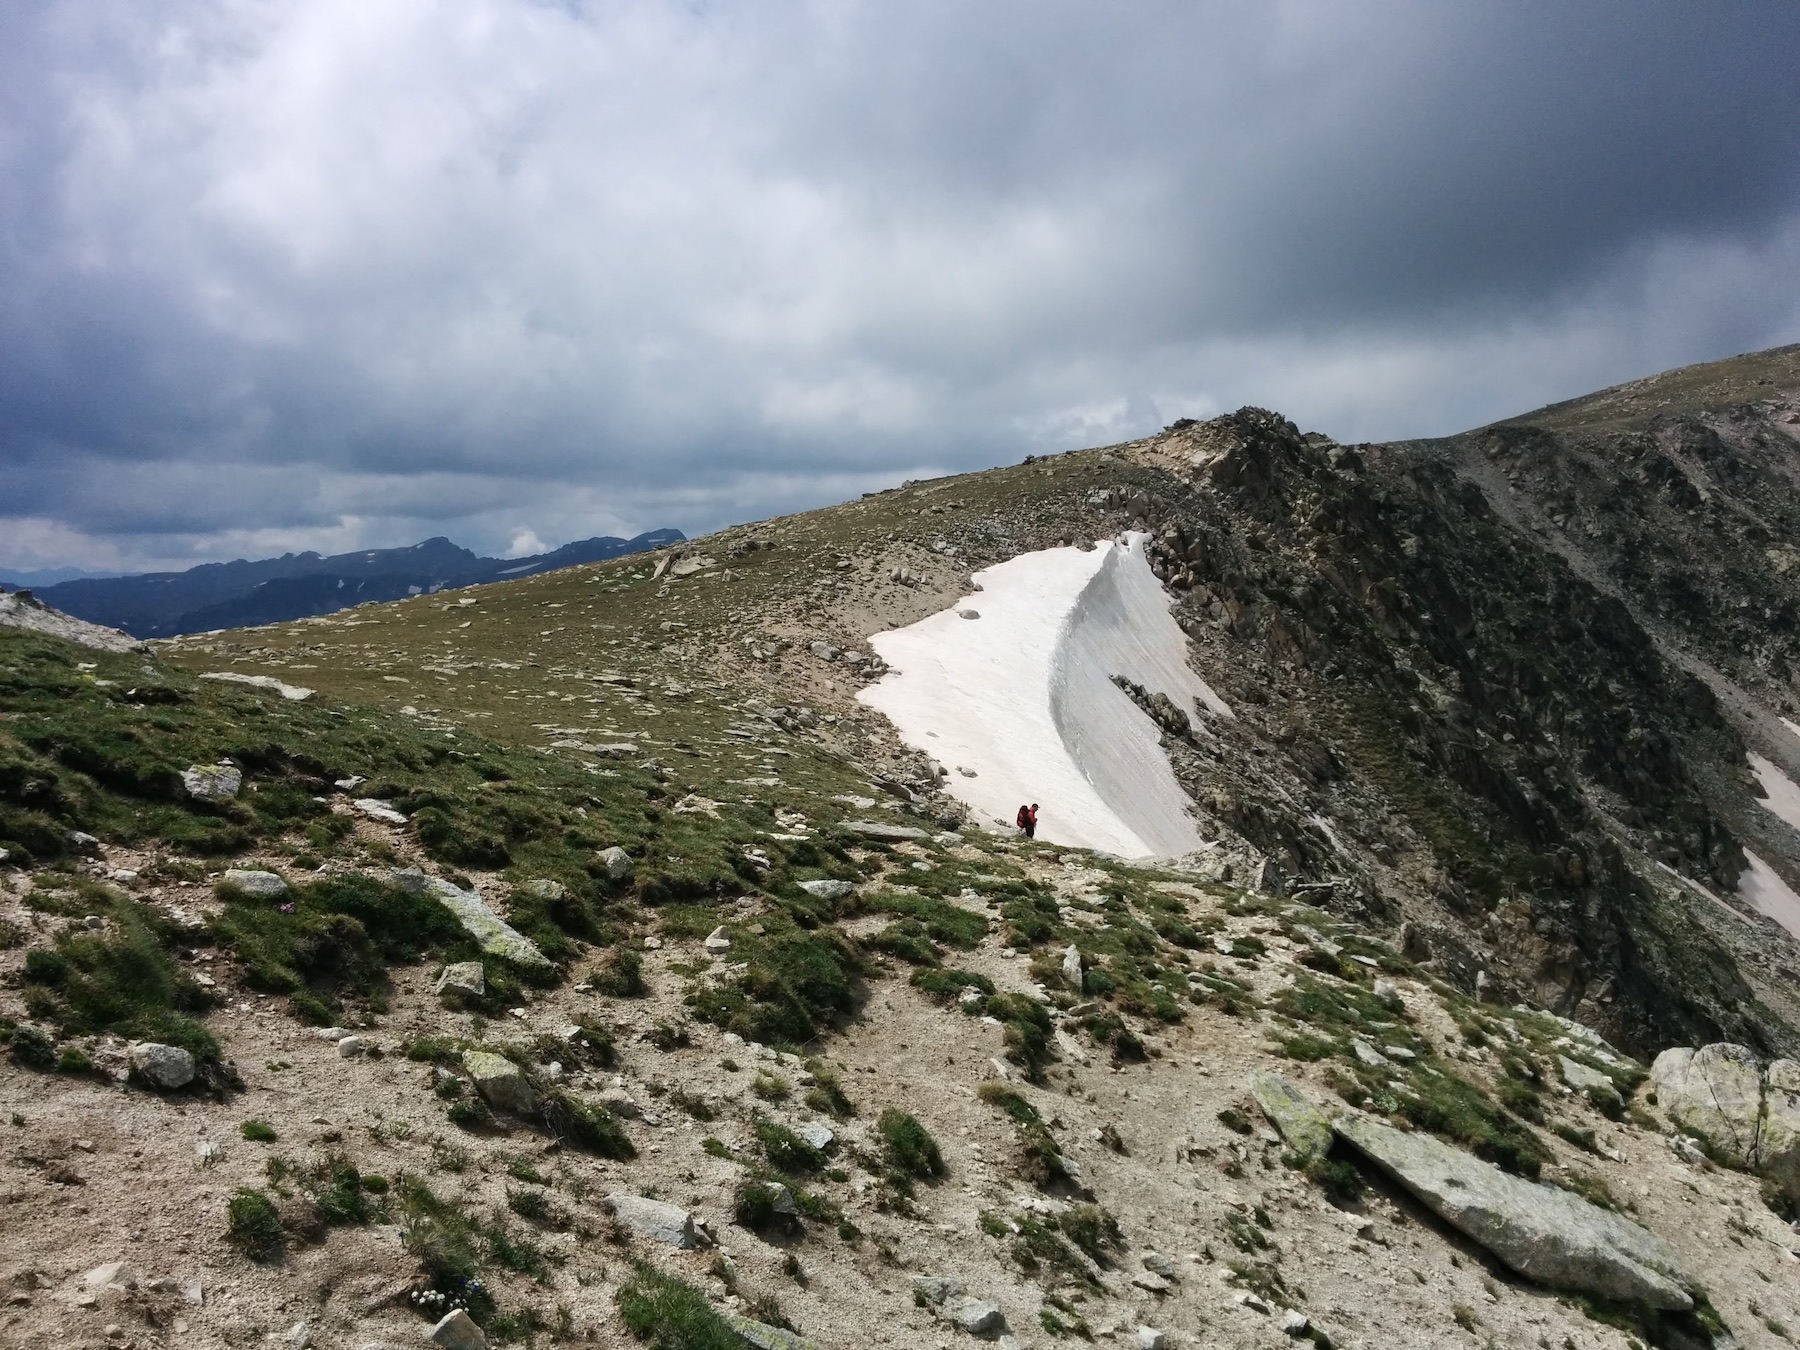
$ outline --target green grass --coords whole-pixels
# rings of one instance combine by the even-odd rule
[[[938,1144],[925,1127],[912,1114],[889,1107],[883,1111],[877,1122],[877,1133],[883,1143],[888,1160],[893,1167],[904,1176],[923,1179],[940,1177],[947,1172]]]
[[[256,1120],[246,1120],[240,1126],[241,1135],[246,1141],[268,1143],[277,1141],[277,1133],[268,1123]]]
[[[273,1202],[262,1191],[251,1188],[238,1188],[228,1205],[227,1239],[253,1261],[268,1262],[280,1257],[285,1241],[280,1217]]]
[[[676,1277],[658,1271],[640,1262],[615,1298],[622,1320],[632,1335],[655,1350],[742,1350],[742,1341],[713,1308],[704,1293]]]
[[[168,951],[176,936],[158,926],[143,908],[120,901],[107,904],[105,930],[67,929],[57,935],[54,947],[30,952],[24,969],[26,1006],[34,1015],[55,1021],[66,1035],[87,1035],[111,1032],[134,1039],[150,1040],[182,1046],[204,1063],[218,1059],[217,1044],[196,1017],[212,1006],[213,996],[179,970]]]

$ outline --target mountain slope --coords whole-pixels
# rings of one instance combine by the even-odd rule
[[[633,557],[112,654],[0,631],[1,1109],[17,1112],[0,1175],[17,1290],[0,1335],[30,1346],[118,1325],[146,1343],[406,1343],[460,1303],[497,1343],[777,1344],[783,1322],[823,1348],[985,1336],[1171,1345],[1781,1345],[1798,1325],[1800,1047],[1800,943],[1757,906],[1799,884],[1800,790],[1790,784],[1780,623],[1693,611],[1684,623],[1534,515],[1561,458],[1611,466],[1631,396],[1602,396],[1596,419],[1381,446],[1343,446],[1255,408],[1127,444],[925,483]],[[1200,848],[1182,857],[1124,859],[1007,830],[979,786],[991,774],[1036,797],[1032,761],[1064,753],[1123,820],[1152,768],[1180,785]],[[1796,396],[1778,353],[1653,384],[1660,417],[1751,428],[1711,453],[1709,482],[1768,483],[1793,464],[1759,408]],[[1559,1217],[1522,1253],[1530,1214],[1462,1232],[1365,1143],[1380,1121],[1448,1154],[1472,1197],[1509,1196]],[[1770,488],[1747,489],[1766,541],[1696,515],[1618,514],[1619,537],[1687,528],[1703,577],[1800,542]],[[130,1047],[145,1038],[190,1050],[195,1084],[153,1092]],[[1569,1272],[1611,1270],[1622,1243],[1685,1274],[1565,1290]],[[875,707],[936,659],[965,708],[932,694],[892,724]],[[1001,715],[1041,675],[1047,727]],[[1041,794],[1045,822],[1087,811],[1073,790]],[[1560,1244],[1610,1231],[1595,1265]],[[209,678],[223,674],[306,686],[311,696]],[[1296,1102],[1352,1120],[1337,1139]],[[1509,436],[1536,446],[1507,479]]]
[[[186,571],[64,581],[40,590],[41,601],[64,612],[146,638],[273,622],[333,612],[370,601],[385,601],[637,553],[681,540],[680,531],[659,529],[630,539],[597,537],[568,544],[550,553],[517,559],[482,558],[440,536],[406,548],[362,551],[327,557],[310,552],[273,559],[201,565]]]

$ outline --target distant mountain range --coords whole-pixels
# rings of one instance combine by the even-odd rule
[[[441,536],[404,548],[369,550],[326,557],[309,552],[262,560],[200,565],[184,571],[69,580],[33,589],[39,600],[65,613],[147,639],[220,629],[260,625],[331,613],[356,605],[534,574],[655,549],[685,540],[682,531],[663,528],[630,538],[598,537],[574,542],[546,554],[512,559],[483,558]]]

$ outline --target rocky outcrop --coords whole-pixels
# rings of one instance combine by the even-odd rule
[[[1800,1201],[1800,1062],[1778,1058],[1764,1069],[1753,1051],[1741,1045],[1718,1043],[1697,1049],[1680,1047],[1664,1051],[1651,1066],[1659,1107],[1684,1131],[1702,1138],[1730,1163],[1771,1176],[1789,1197]]]
[[[221,762],[215,765],[194,765],[182,771],[181,776],[184,790],[190,799],[205,802],[218,802],[236,799],[242,787],[243,776],[240,770],[230,763]]]
[[[1665,1311],[1691,1311],[1699,1281],[1687,1259],[1668,1242],[1618,1214],[1601,1209],[1569,1191],[1512,1176],[1428,1135],[1402,1132],[1362,1116],[1347,1116],[1334,1123],[1335,1131],[1447,1223],[1480,1244],[1514,1271],[1542,1285]]]
[[[145,645],[123,631],[84,621],[55,609],[38,600],[29,589],[10,593],[0,593],[0,627],[10,627],[62,639],[87,647],[110,652],[142,651]]]

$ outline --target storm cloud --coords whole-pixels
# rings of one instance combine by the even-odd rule
[[[528,0],[18,2],[0,11],[0,566],[142,567],[275,552],[395,544],[442,532],[479,551],[671,525],[696,532],[917,477],[1108,441],[1253,402],[1345,439],[1445,433],[1656,369],[1800,339],[1800,11],[1791,4],[1253,3],[533,3]]]

